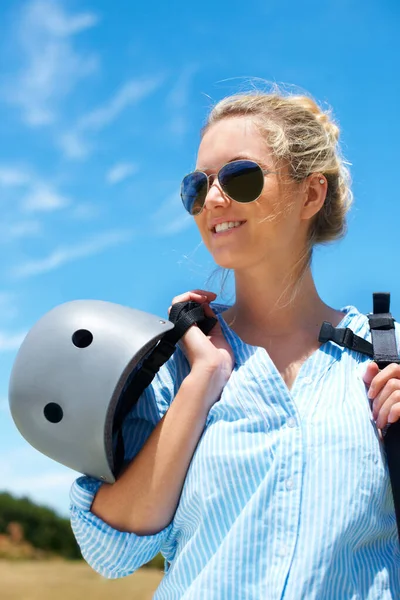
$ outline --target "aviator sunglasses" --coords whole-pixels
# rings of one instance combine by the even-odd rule
[[[185,176],[182,181],[181,188],[181,198],[184,206],[188,213],[194,216],[199,215],[203,209],[206,197],[210,188],[210,177],[216,176],[220,186],[224,193],[232,200],[242,203],[248,203],[253,202],[259,198],[262,192],[264,185],[264,175],[277,172],[263,169],[255,161],[249,160],[235,160],[224,165],[217,174],[208,175],[201,171],[195,171]]]

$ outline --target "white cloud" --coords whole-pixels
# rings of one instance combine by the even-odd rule
[[[27,491],[32,492],[44,491],[48,492],[52,490],[57,489],[61,486],[66,488],[67,492],[75,479],[80,475],[74,472],[50,472],[48,473],[43,473],[39,474],[14,477],[12,484],[13,491],[19,493]]]
[[[67,158],[81,160],[87,158],[91,153],[92,147],[87,141],[83,139],[82,135],[77,131],[71,131],[61,134],[58,139],[58,144],[61,149]]]
[[[7,242],[16,239],[21,239],[29,237],[34,237],[38,235],[42,232],[42,226],[40,222],[36,220],[28,220],[11,223],[9,222],[4,225],[0,225],[0,242]]]
[[[106,179],[109,184],[113,184],[118,183],[122,181],[130,176],[134,174],[138,171],[138,167],[131,163],[118,163],[111,168],[106,175]]]
[[[189,102],[189,98],[190,86],[194,75],[197,71],[198,67],[194,65],[190,65],[183,69],[174,86],[167,97],[167,105],[174,110],[181,110],[186,108]]]
[[[32,188],[22,201],[22,209],[28,212],[47,212],[66,207],[71,201],[62,195],[49,184],[41,182],[37,182]]]
[[[99,206],[95,204],[86,203],[82,203],[74,207],[69,214],[70,214],[71,218],[81,221],[91,220],[99,217],[101,213],[101,210]]]
[[[62,247],[53,251],[50,255],[42,259],[29,261],[13,269],[11,274],[16,278],[23,278],[37,275],[57,269],[67,263],[86,257],[98,254],[111,247],[130,241],[133,235],[133,231],[125,230],[105,232],[90,240],[70,247]]]
[[[78,121],[78,129],[85,129],[98,130],[103,128],[115,120],[124,109],[131,105],[140,101],[148,96],[159,87],[162,81],[160,77],[151,77],[142,79],[129,81],[122,86],[104,105],[97,108],[85,115]]]
[[[152,216],[151,218],[153,223],[152,231],[155,236],[166,236],[175,234],[188,228],[193,224],[193,218],[184,209],[178,193],[171,193]]]
[[[128,81],[120,87],[108,101],[84,115],[80,118],[74,127],[60,135],[58,139],[58,144],[63,151],[66,157],[72,159],[83,159],[88,157],[91,153],[93,146],[87,140],[88,135],[92,134],[101,130],[116,120],[125,109],[143,100],[161,86],[163,79],[160,75],[151,77]]]
[[[35,175],[32,169],[28,170],[23,168],[11,165],[0,164],[0,186],[7,188],[22,187],[27,190],[22,197],[21,202],[21,208],[26,212],[47,212],[63,208],[70,204],[70,200],[60,193],[50,181],[46,181]],[[9,230],[12,225],[3,228],[5,229],[5,238],[22,237],[19,235],[13,235]]]
[[[56,5],[52,2],[42,0],[32,3],[32,14],[36,13],[37,20],[42,19],[45,11],[46,16],[42,23],[44,28],[50,33],[56,36],[63,37],[70,36],[97,25],[99,19],[97,15],[88,12],[75,15],[67,15],[62,9],[62,7]]]
[[[198,67],[194,65],[189,65],[183,69],[174,86],[167,97],[167,107],[170,109],[171,117],[167,127],[170,134],[172,134],[175,139],[181,140],[187,132],[189,127],[189,121],[187,111],[190,99],[190,88],[194,74],[198,71]]]
[[[0,472],[2,476],[2,489],[18,497],[22,496],[31,498],[35,502],[52,508],[68,516],[69,496],[70,487],[75,479],[79,477],[78,473],[52,460],[35,449],[19,436],[16,430],[21,445],[14,447],[10,450],[0,455]],[[9,412],[7,399],[5,412]],[[10,415],[10,427],[13,423]]]
[[[13,44],[23,55],[24,68],[8,84],[5,94],[8,101],[20,107],[24,122],[30,126],[41,126],[54,122],[57,118],[57,103],[71,92],[80,80],[92,74],[99,66],[96,56],[79,54],[74,47],[73,36],[97,24],[99,18],[93,13],[68,14],[60,2],[49,0],[32,0],[24,5],[20,13],[20,19],[11,35]]]
[[[0,165],[0,186],[5,187],[16,187],[23,186],[29,183],[31,179],[31,175],[30,175],[23,169],[16,167],[4,165]]]
[[[168,126],[169,133],[173,135],[173,139],[181,140],[186,134],[188,130],[189,126],[189,121],[187,117],[182,114],[175,114],[171,119]]]
[[[165,223],[161,229],[161,227],[156,231],[156,235],[163,236],[167,236],[177,234],[193,225],[193,218],[188,215],[183,214],[182,216],[176,218]]]
[[[0,291],[0,319],[2,320],[15,318],[18,314],[18,310],[16,304],[16,298],[14,293],[4,291]]]
[[[25,337],[27,332],[13,333],[5,333],[0,331],[0,352],[5,352],[15,350],[19,348],[22,342]]]

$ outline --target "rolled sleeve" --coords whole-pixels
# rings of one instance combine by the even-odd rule
[[[102,483],[90,477],[80,477],[73,483],[70,494],[70,509],[71,527],[86,562],[99,574],[110,579],[120,578],[130,575],[157,555],[165,543],[172,528],[172,523],[161,531],[153,535],[139,536],[133,533],[119,531],[113,528],[91,512],[90,509],[95,495]]]

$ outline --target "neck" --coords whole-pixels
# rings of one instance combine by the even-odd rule
[[[226,313],[226,321],[238,332],[262,332],[269,337],[282,338],[288,338],[318,331],[325,319],[339,322],[340,318],[336,311],[325,304],[318,295],[309,266],[299,281],[298,274],[294,281],[290,282],[281,275],[287,271],[279,269],[279,271],[261,274],[250,270],[235,272],[235,281],[236,299],[235,303]]]

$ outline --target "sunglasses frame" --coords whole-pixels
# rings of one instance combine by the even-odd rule
[[[224,164],[217,173],[207,175],[204,171],[198,170],[193,171],[184,176],[182,180],[181,187],[185,178],[196,173],[200,173],[204,174],[207,179],[207,190],[204,201],[200,211],[194,214],[189,212],[186,208],[183,202],[182,191],[180,195],[185,209],[191,216],[196,216],[200,215],[204,208],[205,203],[206,199],[211,187],[214,183],[210,185],[210,178],[214,176],[218,182],[221,189],[225,196],[226,196],[231,200],[237,202],[241,204],[249,204],[258,200],[261,195],[264,188],[265,181],[263,181],[263,185],[261,189],[260,194],[253,200],[246,202],[241,202],[233,198],[226,193],[220,181],[219,176],[221,171],[227,166],[232,164],[245,162],[248,163],[252,163],[258,167],[263,174],[265,179],[265,175],[271,174],[275,174],[278,172],[267,169],[264,169],[255,161],[251,159],[238,159]]]

